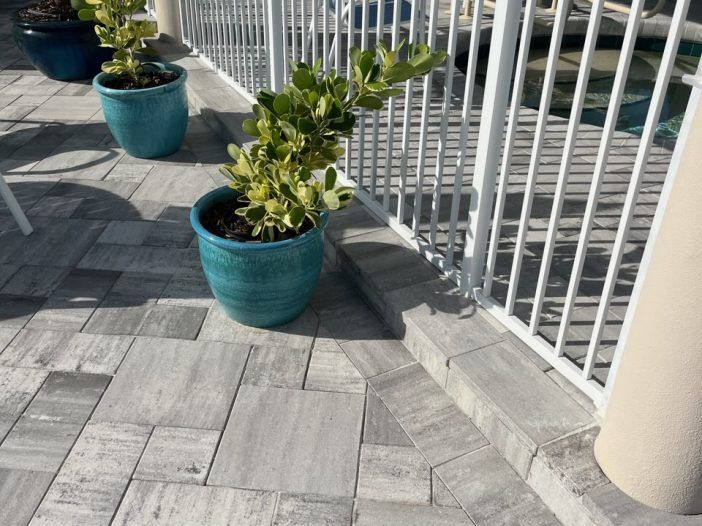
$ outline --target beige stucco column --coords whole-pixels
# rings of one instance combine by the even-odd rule
[[[702,106],[699,88],[695,88],[683,128],[690,127],[687,141],[676,150],[642,266],[642,274],[635,287],[631,311],[624,326],[626,337],[618,365],[616,378],[595,448],[595,455],[603,471],[616,486],[635,499],[649,506],[675,513],[702,514]]]
[[[158,30],[161,38],[165,36],[178,42],[182,42],[182,37],[181,22],[179,4],[178,0],[155,0],[155,8]]]

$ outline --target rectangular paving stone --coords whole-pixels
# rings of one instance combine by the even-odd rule
[[[40,420],[23,416],[17,422],[0,446],[0,469],[22,469],[41,472],[56,473],[66,457],[83,427],[82,424],[58,421]]]
[[[132,221],[143,220],[155,220],[162,212],[165,206],[164,202],[114,199],[95,199],[85,198],[72,214],[73,218]]]
[[[451,361],[452,368],[457,368],[469,389],[477,396],[487,401],[507,427],[535,452],[538,446],[562,436],[591,422],[593,418],[553,382],[535,365],[509,342],[501,342],[460,356]]]
[[[374,526],[382,524],[384,526],[424,526],[428,525],[437,526],[469,526],[473,524],[465,513],[461,509],[388,502],[381,502],[364,499],[360,499],[355,502],[353,517],[353,526]]]
[[[448,462],[436,468],[438,474],[476,525],[487,524],[510,524],[555,525],[561,524],[534,492],[511,468],[493,447],[488,446]]]
[[[97,420],[209,429],[223,429],[249,350],[249,346],[218,343],[185,341],[166,339],[138,338],[133,344],[98,406],[93,418]]]
[[[596,488],[583,496],[583,503],[590,512],[593,520],[597,525],[608,526],[691,526],[700,524],[699,515],[676,515],[653,509],[636,501],[619,490],[613,483]]]
[[[340,346],[365,378],[369,378],[415,362],[414,358],[399,340],[394,338],[389,331],[385,339],[363,339],[347,341]]]
[[[220,431],[198,429],[176,428],[156,426],[133,476],[134,479],[153,480],[204,485],[220,436]]]
[[[37,234],[27,238],[20,250],[15,252],[6,262],[23,265],[43,265],[59,267],[74,267],[93,244],[104,228],[105,223],[101,221],[91,221],[79,219],[69,219],[51,218],[51,224]]]
[[[274,526],[293,526],[301,524],[312,525],[350,524],[352,519],[352,509],[353,503],[351,499],[323,497],[315,495],[302,495],[286,493],[281,493],[278,497],[275,513],[272,524]]]
[[[38,298],[4,295],[0,295],[0,327],[11,328],[21,328],[25,326],[30,319],[39,309],[46,300],[43,298]]]
[[[334,219],[325,230],[325,234],[332,242],[382,229],[385,226],[377,219],[362,205],[355,199],[351,205],[339,211],[335,215]]]
[[[439,478],[434,470],[432,470],[432,503],[436,506],[457,507],[461,506],[440,478]]]
[[[172,274],[183,267],[190,268],[197,255],[192,249],[181,249],[177,248],[96,244],[78,264],[78,268],[90,268],[104,270],[112,270],[134,272],[142,272],[164,274]]]
[[[10,345],[0,357],[0,363],[11,366],[63,371],[113,375],[134,339],[130,336],[96,335],[91,334],[25,329],[18,336],[16,342]]]
[[[165,202],[188,203],[193,203],[207,192],[215,188],[214,184],[203,167],[162,165],[157,165],[146,177],[144,181],[133,195],[133,199]]]
[[[139,330],[138,335],[145,336],[194,340],[197,336],[208,311],[206,308],[173,305],[161,305],[155,304],[150,308],[143,321]]]
[[[318,320],[313,311],[309,308],[304,311],[301,316],[286,325],[264,329],[249,327],[240,324],[230,319],[216,301],[209,310],[197,340],[221,341],[236,343],[245,343],[254,345],[306,349],[310,349],[312,345],[317,328]]]
[[[83,200],[82,198],[77,198],[54,196],[45,196],[35,203],[27,212],[27,216],[52,217],[67,218],[71,217],[77,208],[79,207]]]
[[[171,280],[163,291],[158,301],[159,304],[172,305],[181,305],[193,307],[204,307],[209,308],[214,303],[214,296],[204,276],[201,271],[182,271],[173,275]]]
[[[17,265],[8,265],[0,264],[0,287],[4,286],[5,283],[10,280],[20,267]],[[0,223],[0,228],[4,227]]]
[[[68,273],[68,269],[64,268],[47,266],[22,266],[5,285],[0,292],[4,294],[41,297],[48,297]]]
[[[37,525],[62,523],[76,525],[101,524],[108,525],[129,482],[130,477],[144,449],[151,431],[151,427],[128,424],[99,423],[89,422],[85,428],[49,489],[33,518],[31,524]]]
[[[105,179],[107,181],[115,180],[116,181],[124,181],[141,183],[149,172],[153,168],[153,164],[133,164],[124,162],[120,162],[109,172]]]
[[[119,272],[84,269],[72,269],[69,273],[53,292],[54,297],[79,299],[80,298],[98,300],[102,299],[107,293],[120,275]]]
[[[100,108],[100,100],[90,97],[79,97],[55,95],[38,108],[33,111],[29,116],[30,119],[39,120],[62,121],[89,120]]]
[[[20,329],[16,328],[12,328],[0,327],[0,352],[7,346],[18,333]]]
[[[366,381],[344,353],[316,351],[312,353],[304,389],[362,394],[366,393]]]
[[[144,241],[155,223],[150,221],[111,221],[96,242],[101,243],[117,245],[141,245]]]
[[[35,329],[76,332],[81,330],[95,310],[99,303],[99,300],[66,298],[52,296],[46,300],[37,312],[27,324],[26,328]]]
[[[239,391],[208,480],[208,484],[320,494],[330,496],[353,497],[363,412],[364,397],[359,395],[267,388],[243,385]]]
[[[171,276],[168,274],[162,274],[131,272],[124,272],[117,279],[109,293],[109,299],[137,303],[143,303],[134,300],[141,299],[154,299],[160,296],[169,282]]]
[[[110,377],[105,375],[82,374],[59,372],[52,372],[26,410],[23,416],[45,421],[84,424],[89,418],[94,408],[110,381]]]
[[[412,446],[407,447],[367,444],[363,444],[361,450],[358,482],[357,497],[383,501],[392,501],[419,504],[431,504],[431,471],[429,465],[419,451]]]
[[[418,448],[425,456],[431,465],[435,466],[486,445],[487,441],[464,414],[452,402],[446,393],[439,387],[419,364],[414,364],[368,379],[369,383]]]
[[[373,390],[367,392],[363,444],[377,444],[403,446],[412,446],[413,444],[405,432],[397,421]]]
[[[293,389],[302,389],[305,379],[305,375],[308,365],[310,352],[305,349],[274,347],[254,346],[249,357],[241,384],[254,385],[265,387],[285,387]]]
[[[320,322],[340,344],[347,341],[355,340],[378,339],[387,334],[387,328],[367,305],[356,296],[346,298],[334,308],[320,312]]]
[[[203,526],[217,526],[255,524],[270,524],[276,503],[275,493],[220,487],[200,486],[135,480],[130,484],[112,524],[125,526],[132,525],[146,526],[188,524]]]
[[[166,247],[187,248],[190,244],[195,236],[195,234],[189,221],[175,221],[159,219],[155,224],[143,241],[145,245]]]
[[[42,385],[48,375],[47,372],[35,370],[10,368],[0,366],[0,417],[15,417],[21,414]]]
[[[156,304],[155,299],[137,299],[133,301],[112,299],[109,295],[95,311],[83,329],[85,333],[120,335],[134,335],[138,334],[149,313]]]
[[[26,526],[29,522],[54,477],[53,473],[22,470],[0,469],[0,507],[3,511],[3,525],[8,526]]]

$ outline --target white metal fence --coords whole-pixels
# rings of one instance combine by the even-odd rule
[[[678,52],[691,0],[677,0],[673,12],[658,21],[669,26],[660,53],[637,51],[645,0],[632,0],[629,15],[605,13],[605,0],[593,0],[583,5],[560,1],[555,12],[543,12],[535,0],[473,1],[472,17],[461,16],[466,6],[459,0],[180,0],[185,40],[249,97],[265,86],[279,89],[289,73],[287,61],[323,61],[324,67],[350,76],[347,50],[353,45],[366,49],[382,39],[391,44],[425,42],[450,54],[445,66],[421,80],[407,80],[406,95],[389,100],[384,110],[362,112],[358,118],[359,132],[339,162],[347,180],[357,186],[358,197],[441,270],[475,298],[560,373],[596,401],[600,401],[618,340],[618,333],[675,140],[660,137],[662,119],[670,114],[671,79],[687,66],[696,71],[696,59],[679,64]],[[605,17],[618,41],[603,54],[601,27]],[[622,129],[622,112],[634,108],[640,120],[637,130]],[[630,84],[639,76],[649,79],[651,90],[642,94]],[[554,113],[567,83],[570,87],[564,110]],[[590,123],[594,106],[602,122]],[[584,31],[573,31],[579,17]]]

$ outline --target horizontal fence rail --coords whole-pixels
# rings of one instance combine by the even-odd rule
[[[699,60],[681,46],[691,0],[678,0],[670,15],[655,15],[667,36],[650,44],[642,31],[645,0],[632,0],[628,14],[609,11],[605,0],[558,2],[555,12],[544,9],[537,0],[473,1],[443,0],[180,0],[185,41],[249,99],[263,87],[280,87],[290,76],[288,60],[312,62],[320,58],[325,69],[350,77],[348,50],[353,46],[368,48],[382,40],[391,46],[424,42],[449,54],[446,64],[424,78],[407,80],[405,94],[390,99],[382,110],[362,110],[358,116],[358,134],[346,143],[346,155],[337,163],[347,182],[356,186],[358,198],[459,286],[479,302],[562,375],[597,402],[602,401],[621,326],[676,140],[677,129],[689,95],[680,81],[681,74],[696,71]]]

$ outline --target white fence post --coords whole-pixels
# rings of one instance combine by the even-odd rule
[[[154,10],[149,14],[156,15],[158,29],[159,33],[168,37],[180,43],[183,39],[181,19],[180,3],[172,0],[155,0],[154,5]]]
[[[473,289],[481,285],[496,182],[500,160],[500,149],[505,129],[505,120],[511,83],[504,79],[511,79],[514,61],[522,4],[521,0],[504,0],[496,3],[485,88],[485,99],[483,103],[475,165],[475,171],[471,190],[469,214],[462,270],[461,288],[465,292],[472,293]]]
[[[281,0],[264,0],[267,4],[267,23],[269,39],[267,53],[270,64],[269,70],[270,76],[270,89],[276,92],[282,91],[284,83],[285,62],[288,58],[284,56],[284,48],[283,39],[288,37],[284,33],[284,29]]]

